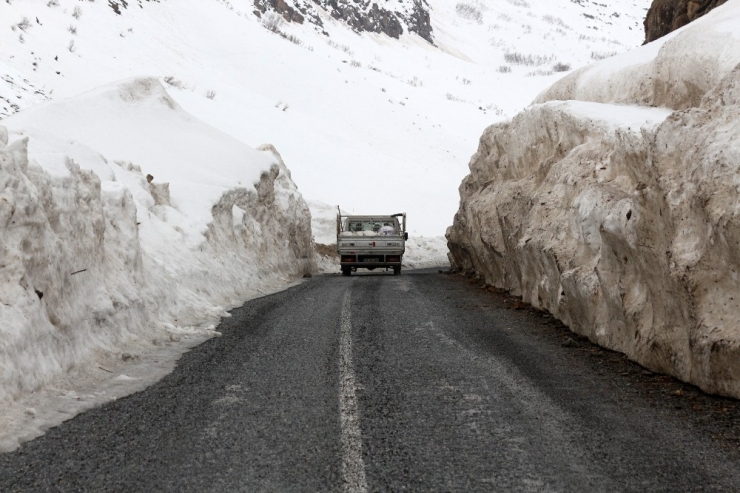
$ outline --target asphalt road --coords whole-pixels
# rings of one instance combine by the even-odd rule
[[[737,401],[711,397],[673,380],[646,372],[617,354],[606,352],[576,338],[547,316],[458,277],[430,271],[408,271],[399,276],[384,274],[316,277],[293,289],[245,304],[218,328],[224,334],[185,354],[172,374],[148,389],[82,414],[11,453],[0,455],[0,491],[694,491],[705,490],[740,491]]]

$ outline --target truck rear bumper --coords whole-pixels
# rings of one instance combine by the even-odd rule
[[[374,253],[370,254],[340,254],[340,264],[342,267],[365,268],[388,267],[400,267],[402,263],[402,259],[403,255],[399,253]]]
[[[364,262],[344,263],[340,263],[340,267],[364,268],[401,267],[402,263],[400,262],[388,263],[390,262]]]
[[[355,267],[377,267],[396,266],[400,265],[403,258],[403,253],[399,252],[370,252],[354,253],[341,253],[339,256],[339,263],[344,267],[348,266]]]

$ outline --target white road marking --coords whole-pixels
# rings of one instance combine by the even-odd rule
[[[343,491],[349,493],[367,493],[367,486],[364,463],[362,455],[362,441],[357,404],[354,368],[352,358],[352,352],[350,296],[349,288],[345,294],[342,306],[340,334],[339,360],[340,382],[340,412],[342,455],[342,469]]]

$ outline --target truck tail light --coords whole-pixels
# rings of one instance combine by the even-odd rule
[[[401,258],[400,256],[392,255],[387,255],[386,258],[386,262],[401,262]]]
[[[343,263],[356,262],[356,256],[352,255],[342,255],[341,258],[341,262]]]

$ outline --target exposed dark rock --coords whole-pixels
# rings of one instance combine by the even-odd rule
[[[382,33],[397,39],[403,32],[403,28],[398,18],[394,13],[379,7],[377,3],[373,3],[367,11],[363,12],[367,7],[368,3],[356,2],[346,2],[338,0],[313,0],[319,5],[325,8],[333,18],[344,21],[348,25],[354,30],[359,32],[364,31]]]
[[[119,3],[115,1],[109,0],[108,3],[109,5],[117,15],[121,15],[120,7]],[[124,8],[128,7],[124,3]]]
[[[343,21],[352,29],[357,32],[369,32],[382,33],[397,39],[404,33],[404,25],[409,32],[414,32],[429,42],[433,44],[433,33],[430,21],[430,17],[425,0],[401,0],[401,5],[406,7],[396,11],[387,10],[371,0],[253,0],[256,15],[260,16],[269,10],[273,10],[281,14],[286,21],[302,23],[306,20],[319,27],[324,26],[318,14],[318,8],[325,10],[335,19]]]
[[[121,8],[127,9],[130,1],[131,2],[135,0],[108,0],[108,4],[111,9],[118,15],[122,14]],[[143,8],[143,3],[150,2],[160,2],[160,0],[137,0],[139,7]]]
[[[406,16],[404,18],[410,32],[414,32],[433,45],[433,33],[431,25],[429,12],[425,6],[426,2],[415,0],[413,8],[410,13]]]
[[[726,2],[728,0],[653,0],[644,22],[646,38],[644,43],[648,43],[664,36],[684,26]]]
[[[579,344],[573,339],[569,337],[561,344],[563,347],[574,348],[579,347]]]
[[[258,10],[259,12],[264,13],[269,9],[278,12],[288,22],[294,22],[301,24],[304,22],[305,18],[297,9],[290,5],[284,0],[254,0],[254,5]],[[256,10],[254,14],[258,14]]]
[[[310,0],[300,1],[301,0],[294,1],[292,5],[285,0],[254,0],[252,4],[258,9],[253,12],[259,17],[270,9],[282,15],[283,19],[287,22],[295,22],[299,24],[303,24],[307,17],[311,23],[319,26],[323,25],[318,15],[314,12],[309,10],[306,6]]]

